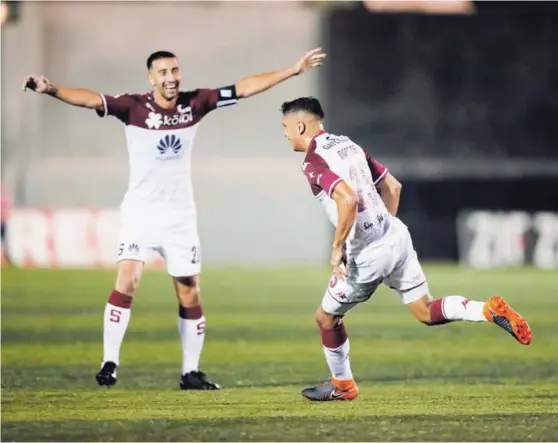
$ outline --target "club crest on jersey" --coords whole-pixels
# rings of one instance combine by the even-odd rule
[[[179,154],[182,148],[182,143],[179,137],[173,134],[163,136],[157,145],[157,148],[161,156],[156,157],[161,160],[170,160],[179,158],[181,156]],[[165,155],[169,153],[171,155]]]

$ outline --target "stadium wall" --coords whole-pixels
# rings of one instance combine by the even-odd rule
[[[91,111],[68,107],[50,99],[22,93],[19,87],[23,76],[29,73],[43,73],[53,82],[72,87],[85,87],[111,94],[147,91],[145,59],[153,50],[166,49],[176,52],[182,62],[184,87],[214,87],[229,84],[247,75],[281,68],[296,61],[304,52],[318,46],[320,19],[316,12],[294,3],[196,2],[24,2],[20,22],[2,31],[3,69],[2,95],[3,119],[3,180],[14,192],[16,206],[37,208],[117,207],[125,191],[128,168],[123,126],[114,119],[101,120]],[[205,264],[265,265],[328,262],[330,228],[319,204],[315,202],[300,171],[301,156],[292,152],[283,136],[278,109],[282,101],[302,95],[318,94],[318,73],[311,72],[231,108],[220,110],[207,117],[200,127],[193,156],[193,182],[199,213],[199,223]]]

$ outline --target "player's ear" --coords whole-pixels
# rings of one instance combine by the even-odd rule
[[[306,130],[306,126],[304,122],[300,121],[297,124],[297,128],[299,135],[303,135]]]

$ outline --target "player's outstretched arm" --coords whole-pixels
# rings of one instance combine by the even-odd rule
[[[332,196],[337,205],[338,213],[338,220],[332,248],[331,264],[336,275],[341,276],[346,276],[346,269],[341,269],[341,265],[345,253],[344,246],[347,239],[355,223],[357,214],[358,198],[350,186],[342,180],[335,186]]]
[[[104,111],[104,106],[102,98],[99,93],[85,89],[67,88],[54,85],[47,79],[43,76],[36,76],[32,75],[25,78],[22,87],[25,92],[28,89],[38,93],[50,95],[68,104],[75,106],[99,110],[100,111]]]
[[[396,215],[400,199],[400,195],[402,187],[401,183],[392,175],[388,172],[385,177],[379,182],[377,186],[380,190],[380,194],[383,201],[389,213],[394,216]]]
[[[240,80],[236,84],[236,92],[238,98],[247,98],[262,92],[292,77],[305,72],[312,68],[321,66],[326,56],[320,47],[308,52],[298,61],[293,65],[281,70],[260,74],[250,76]]]

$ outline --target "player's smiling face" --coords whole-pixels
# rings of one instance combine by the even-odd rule
[[[303,139],[302,134],[304,131],[304,126],[298,117],[298,113],[289,113],[284,115],[282,124],[284,129],[284,134],[291,144],[293,148],[293,150],[299,152],[304,151],[302,144]]]
[[[177,58],[163,58],[154,61],[149,73],[149,78],[157,93],[167,100],[172,100],[176,98],[178,94],[181,77]]]

